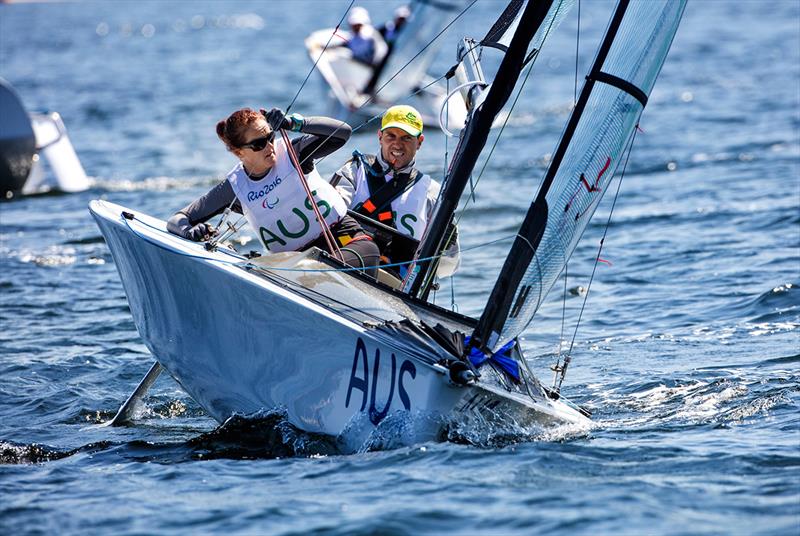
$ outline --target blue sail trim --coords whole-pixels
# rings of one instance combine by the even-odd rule
[[[478,349],[473,347],[468,355],[470,361],[475,368],[479,368],[488,361],[496,365],[516,383],[520,383],[521,379],[519,364],[511,355],[511,351],[517,341],[513,340],[506,344],[493,354],[489,355],[482,352]],[[470,337],[466,336],[464,342],[465,347],[468,346]]]

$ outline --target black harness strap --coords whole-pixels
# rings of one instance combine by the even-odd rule
[[[410,173],[396,174],[391,180],[386,181],[385,174],[378,161],[377,156],[373,155],[364,155],[356,151],[352,155],[359,160],[365,171],[369,193],[369,198],[354,207],[354,211],[376,220],[385,225],[396,228],[394,217],[391,207],[391,203],[420,180],[423,174],[414,168]]]

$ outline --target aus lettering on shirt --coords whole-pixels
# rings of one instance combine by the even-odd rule
[[[284,246],[288,243],[286,239],[299,239],[308,234],[311,228],[311,222],[316,220],[310,200],[306,198],[302,206],[292,208],[286,218],[279,218],[275,220],[276,228],[269,228],[262,226],[259,229],[259,234],[265,247],[269,250],[272,243],[276,243]],[[330,204],[324,200],[316,199],[316,203],[323,219],[327,218],[331,210]],[[315,197],[318,195],[315,189],[311,194]],[[319,231],[319,227],[315,230]]]
[[[379,378],[379,373],[381,369],[381,353],[379,348],[375,349],[374,356],[370,364],[369,354],[366,344],[360,336],[356,343],[351,373],[344,407],[349,408],[352,400],[357,400],[357,391],[361,393],[361,402],[359,411],[365,411],[369,402],[368,411],[368,416],[373,425],[377,425],[384,419],[391,409],[395,391],[399,396],[403,409],[410,410],[412,405],[406,386],[407,382],[416,378],[417,371],[414,363],[410,360],[404,359],[398,368],[397,364],[398,360],[394,353],[390,353],[391,372],[389,376],[389,385],[382,385],[380,391],[386,394],[385,401],[381,401],[382,409],[378,409],[377,397]],[[389,366],[384,354],[384,367]]]

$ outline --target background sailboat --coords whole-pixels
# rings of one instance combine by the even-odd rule
[[[73,193],[89,189],[89,181],[69,139],[62,119],[57,112],[41,113],[26,111],[19,96],[8,82],[0,78],[0,195],[9,200],[16,195],[37,193],[53,187],[59,191]],[[49,181],[43,168],[45,160],[48,164],[54,180]]]
[[[442,41],[438,36],[450,21],[458,16],[467,4],[467,0],[449,0],[433,2],[414,0],[409,5],[410,15],[407,22],[400,31],[396,42],[389,51],[382,42],[377,52],[379,60],[371,67],[352,59],[350,51],[341,45],[350,37],[346,29],[321,29],[306,37],[305,44],[311,60],[322,79],[324,92],[328,99],[327,114],[357,125],[379,115],[389,106],[400,103],[410,104],[420,111],[427,127],[436,127],[439,123],[439,115],[447,96],[446,85],[428,74],[428,69],[439,51]],[[461,99],[451,99],[443,117],[445,124],[461,126],[466,118],[466,109]]]

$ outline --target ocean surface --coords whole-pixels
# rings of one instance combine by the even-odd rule
[[[446,441],[338,453],[329,441],[294,430],[278,413],[217,425],[166,374],[157,382],[135,427],[98,427],[112,416],[154,360],[137,334],[113,260],[86,207],[91,199],[106,199],[164,219],[215,184],[235,162],[215,136],[214,123],[239,107],[286,107],[300,89],[293,110],[308,115],[327,113],[317,72],[302,86],[311,66],[302,41],[314,29],[336,25],[348,1],[241,1],[217,2],[147,1],[16,3],[0,5],[0,74],[16,88],[28,109],[59,111],[93,187],[84,193],[35,195],[0,203],[0,534],[671,534],[800,534],[800,4],[796,1],[692,1],[642,119],[601,255],[578,329],[576,325],[614,196],[607,195],[562,278],[525,334],[524,347],[531,367],[548,385],[560,338],[575,344],[563,394],[593,411],[591,428],[529,431],[466,430]],[[545,46],[461,221],[462,269],[438,291],[437,304],[479,316],[510,243],[493,241],[513,234],[540,182],[573,103],[578,66],[578,89],[610,15],[609,1],[583,1]],[[479,0],[446,34],[431,72],[441,75],[451,66],[460,35],[481,37],[504,4]],[[456,143],[430,127],[417,162],[424,171],[439,177]],[[332,173],[353,149],[376,150],[374,122],[359,129],[346,148],[318,163],[323,175]],[[389,16],[396,3],[363,1],[378,22]]]

